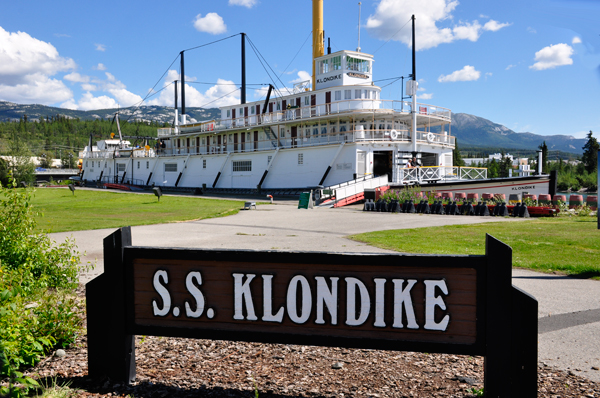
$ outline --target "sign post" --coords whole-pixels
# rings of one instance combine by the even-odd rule
[[[135,359],[133,335],[147,335],[341,347],[477,355],[485,356],[484,390],[487,397],[537,396],[537,300],[511,285],[512,251],[508,246],[488,235],[485,256],[449,256],[393,254],[355,255],[314,252],[261,252],[257,251],[172,249],[130,246],[131,236],[127,226],[105,239],[105,273],[87,284],[88,318],[88,359],[91,378],[108,375],[111,379],[129,383],[135,378]],[[110,336],[99,323],[101,319],[111,322]]]

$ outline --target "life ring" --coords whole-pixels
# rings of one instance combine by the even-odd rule
[[[398,132],[394,129],[393,128],[390,132],[390,136],[391,140],[396,140],[398,137]]]
[[[432,143],[434,141],[435,137],[433,133],[429,132],[426,137],[427,139],[428,143]]]

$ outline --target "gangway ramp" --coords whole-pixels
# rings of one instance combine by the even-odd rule
[[[364,199],[364,193],[366,189],[372,189],[389,186],[389,183],[387,175],[382,176],[367,176],[354,180],[349,181],[321,189],[321,197],[318,207],[340,207],[360,201]]]

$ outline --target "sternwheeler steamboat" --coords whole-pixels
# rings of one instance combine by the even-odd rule
[[[374,56],[360,51],[325,51],[322,10],[322,0],[313,0],[313,80],[296,84],[289,94],[271,98],[271,85],[265,101],[245,102],[245,84],[242,84],[241,104],[220,107],[220,118],[196,123],[186,123],[184,86],[182,81],[182,113],[178,115],[176,99],[174,127],[158,129],[158,146],[133,148],[128,140],[118,139],[103,140],[81,152],[83,179],[88,183],[106,185],[115,184],[208,192],[258,192],[295,194],[312,189],[321,197],[330,195],[346,203],[361,199],[363,190],[387,186],[420,185],[424,191],[431,190],[438,192],[465,190],[478,193],[489,192],[510,194],[524,190],[532,194],[547,194],[550,186],[550,176],[531,176],[503,179],[487,179],[487,169],[453,166],[455,139],[451,134],[451,110],[417,102],[417,84],[414,58],[415,44],[413,15],[413,69],[411,79],[406,84],[406,93],[413,101],[381,99],[381,88],[373,83]],[[406,167],[407,161],[416,158],[420,167]],[[242,82],[246,81],[243,67]]]

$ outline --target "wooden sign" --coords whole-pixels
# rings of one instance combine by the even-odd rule
[[[276,343],[481,355],[486,357],[485,392],[499,391],[496,396],[530,396],[537,388],[537,301],[510,285],[511,249],[488,235],[485,256],[450,256],[383,254],[341,254],[306,252],[270,252],[225,250],[168,249],[130,246],[129,228],[118,231],[105,240],[105,273],[87,284],[89,372],[91,376],[108,375],[111,379],[130,382],[135,376],[134,335],[152,335]],[[106,328],[97,329],[102,321],[115,325],[107,337]]]

